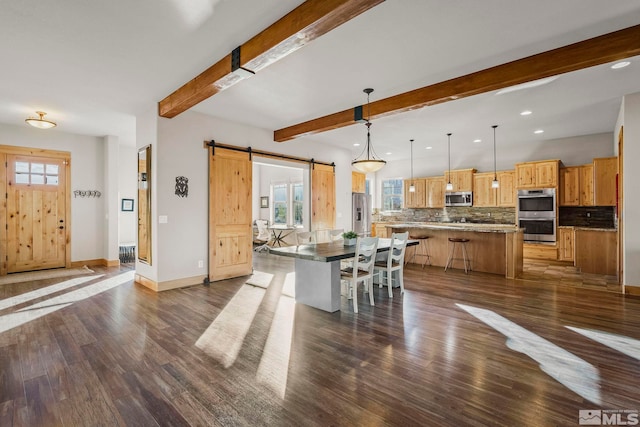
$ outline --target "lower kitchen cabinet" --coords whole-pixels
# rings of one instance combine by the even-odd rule
[[[579,268],[584,273],[588,273],[610,275],[614,276],[617,275],[617,230],[575,228],[575,266]]]
[[[574,261],[574,227],[559,227],[558,230],[558,260],[563,261]]]

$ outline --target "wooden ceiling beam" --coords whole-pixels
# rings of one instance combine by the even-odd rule
[[[640,55],[640,25],[638,25],[517,60],[417,89],[370,103],[370,113],[371,119],[397,114],[465,97],[484,93],[610,62]],[[354,124],[354,108],[345,110],[274,131],[274,141],[282,142],[306,135],[310,135]]]
[[[239,47],[239,66],[254,73],[283,58],[312,41],[384,1],[385,0],[308,0]],[[159,102],[158,111],[160,116],[168,118],[174,117],[215,94],[239,82],[243,77],[232,73],[232,54],[226,56],[190,81]]]

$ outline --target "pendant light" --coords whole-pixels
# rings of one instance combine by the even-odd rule
[[[34,127],[41,129],[47,129],[55,127],[57,124],[54,122],[44,119],[46,113],[41,111],[35,111],[39,116],[39,118],[30,117],[24,120],[26,123]]]
[[[387,162],[377,157],[370,141],[370,129],[371,125],[370,118],[370,104],[369,97],[373,90],[372,88],[367,88],[362,91],[367,94],[367,117],[366,121],[367,133],[367,137],[366,146],[360,156],[358,156],[363,158],[357,158],[352,161],[352,166],[359,171],[365,173],[371,173],[380,170]],[[366,157],[364,156],[366,152]]]
[[[411,139],[410,142],[410,158],[411,164],[410,162],[411,176],[411,183],[409,187],[409,192],[413,193],[416,191],[414,182],[413,177],[413,139]]]
[[[499,125],[492,125],[493,131],[493,144],[494,164],[494,178],[492,182],[492,188],[499,188],[499,181],[497,180],[496,163],[496,129]]]
[[[446,185],[446,191],[451,191],[453,190],[453,186],[450,179],[451,168],[450,143],[450,138],[452,134],[453,133],[449,133],[447,134],[448,138],[448,182]]]

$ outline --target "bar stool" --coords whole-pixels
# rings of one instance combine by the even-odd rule
[[[422,267],[423,269],[426,262],[431,266],[431,262],[428,245],[428,239],[432,236],[409,236],[409,240],[418,240],[420,244],[415,247],[414,248],[412,256],[404,263],[412,262],[416,257],[423,257]]]
[[[451,244],[448,258],[444,269],[446,273],[446,271],[453,261],[453,257],[455,253],[456,244],[459,243],[461,244],[465,272],[466,275],[468,272],[468,270],[471,270],[471,261],[468,256],[466,248],[466,243],[470,241],[470,239],[464,238],[451,238],[451,237],[447,239]]]

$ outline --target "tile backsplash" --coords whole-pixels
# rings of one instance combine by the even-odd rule
[[[386,212],[374,212],[373,221],[387,222],[463,222],[493,224],[515,224],[515,208],[511,208],[489,207],[485,208],[471,207],[448,207],[444,208],[435,208],[403,209],[402,211]]]
[[[563,226],[591,227],[596,228],[615,228],[615,207],[611,206],[592,206],[590,207],[560,207],[558,225]]]

